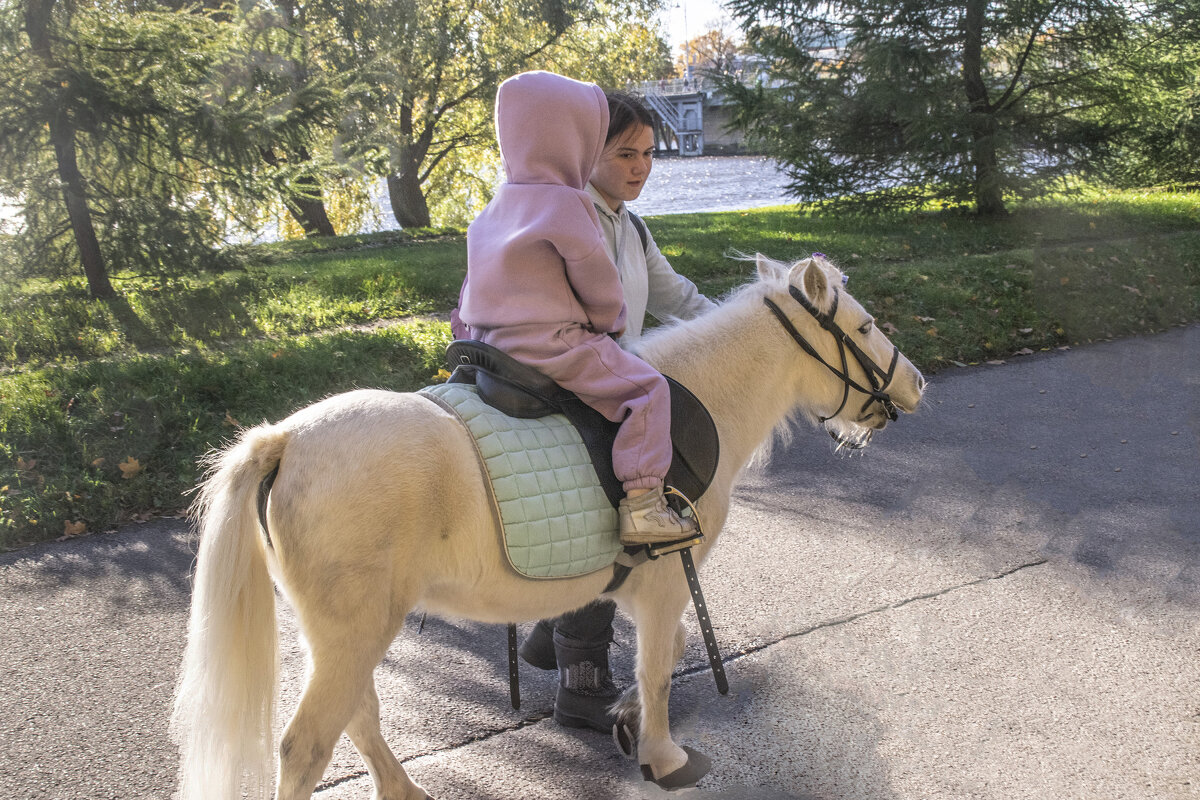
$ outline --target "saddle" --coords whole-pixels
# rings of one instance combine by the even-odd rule
[[[612,468],[612,447],[619,424],[611,422],[548,377],[491,346],[475,340],[456,340],[448,347],[447,358],[453,371],[448,383],[473,384],[479,400],[510,417],[531,420],[560,413],[576,429],[592,461],[593,469],[610,504],[615,508],[625,493]],[[687,388],[665,375],[670,389],[672,461],[665,483],[689,500],[697,500],[709,486],[716,471],[720,444],[715,424],[707,410]],[[719,694],[728,694],[728,683],[690,549],[700,539],[692,539],[678,549]],[[635,565],[656,556],[651,546],[625,548],[613,564],[614,574],[604,591],[616,590]],[[508,624],[508,660],[512,708],[520,709],[516,625]],[[623,743],[617,728],[613,733],[623,750],[634,738],[626,726]],[[511,543],[508,555],[512,563]]]
[[[453,371],[448,383],[473,384],[482,401],[513,418],[533,419],[555,414],[563,414],[578,431],[587,449],[602,487],[611,504],[616,507],[626,494],[613,472],[612,449],[619,423],[613,423],[541,372],[482,342],[474,340],[455,340],[447,348],[447,359]],[[665,482],[694,502],[705,492],[714,476],[719,456],[719,438],[712,418],[699,400],[685,386],[666,375],[671,395],[671,414],[672,462]]]

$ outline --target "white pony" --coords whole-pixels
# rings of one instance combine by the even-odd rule
[[[226,800],[267,797],[272,781],[273,719],[277,674],[277,627],[272,580],[292,603],[312,657],[309,681],[279,746],[276,800],[310,798],[344,730],[364,759],[374,782],[376,800],[420,800],[428,795],[411,780],[382,737],[373,673],[409,612],[419,607],[431,613],[497,624],[550,618],[587,604],[604,590],[611,570],[560,580],[524,579],[506,564],[473,445],[460,421],[420,394],[362,390],[329,397],[280,422],[246,430],[235,444],[215,456],[197,503],[200,539],[187,646],[171,725],[181,749],[182,800]],[[695,393],[711,413],[720,436],[720,459],[713,482],[696,506],[708,537],[694,552],[701,562],[719,537],[737,475],[776,428],[795,412],[823,425],[838,441],[860,447],[899,410],[911,413],[920,403],[925,381],[842,287],[842,273],[819,256],[789,266],[759,256],[759,278],[698,319],[659,329],[644,338],[638,354]],[[682,623],[690,593],[677,557],[671,555],[639,566],[612,596],[637,626],[638,759],[654,781],[687,768],[689,755],[670,738],[667,707],[673,667],[682,654]],[[266,514],[268,535],[259,524],[255,501],[264,477],[278,467]]]

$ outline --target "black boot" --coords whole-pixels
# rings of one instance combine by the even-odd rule
[[[554,629],[552,624],[545,620],[540,620],[536,625],[522,644],[518,652],[521,658],[529,664],[539,669],[546,670],[556,669],[557,664],[554,646]]]
[[[560,680],[554,708],[554,718],[561,725],[578,728],[588,727],[604,733],[611,733],[617,717],[608,708],[618,699],[620,694],[611,677],[608,662],[609,639],[592,642],[585,642],[565,636],[560,632],[554,631],[553,641]]]

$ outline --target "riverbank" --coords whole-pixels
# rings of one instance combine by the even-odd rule
[[[454,303],[466,263],[463,237],[445,232],[429,241],[395,241],[395,234],[251,247],[244,270],[160,280],[117,275],[121,296],[108,304],[88,300],[80,282],[0,288],[0,339],[6,372],[0,382],[0,548],[105,530],[118,521],[178,512],[198,476],[197,457],[244,426],[278,418],[329,393],[365,386],[407,391],[437,381],[449,332],[446,323],[430,319],[374,330],[353,329],[395,317],[444,313]],[[713,298],[747,281],[754,268],[731,253],[760,251],[785,261],[819,250],[847,269],[851,290],[907,355],[927,373],[1090,341],[1153,331],[1200,318],[1200,194],[1128,193],[1025,204],[1007,219],[990,222],[955,214],[825,218],[787,208],[653,217],[649,226],[668,259]]]

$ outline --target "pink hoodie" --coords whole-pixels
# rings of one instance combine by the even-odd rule
[[[609,118],[606,97],[599,87],[547,72],[527,72],[508,79],[498,87],[495,128],[508,180],[467,230],[468,272],[460,303],[460,318],[479,335],[482,330],[533,324],[563,327],[576,322],[599,334],[623,330],[626,313],[618,271],[607,252],[592,199],[585,188],[604,145]]]

